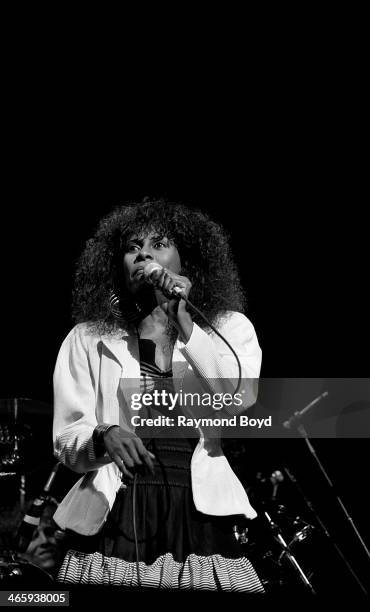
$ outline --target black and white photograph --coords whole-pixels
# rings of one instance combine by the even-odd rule
[[[200,101],[196,126],[185,112],[157,117],[154,102],[131,135],[111,131],[91,126],[72,112],[47,128],[48,116],[42,116],[40,133],[24,119],[11,154],[4,169],[11,186],[3,200],[2,249],[2,375],[0,383],[0,579],[1,605],[70,605],[126,598],[131,602],[214,604],[216,598],[246,606],[253,602],[312,602],[321,598],[365,601],[369,591],[369,526],[367,500],[370,412],[368,276],[368,223],[365,212],[365,168],[351,127],[329,103],[330,89],[314,110],[315,95],[305,101],[303,118],[297,98],[290,108],[257,98],[248,117],[243,116],[241,101],[221,115]]]

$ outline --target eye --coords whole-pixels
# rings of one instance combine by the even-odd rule
[[[159,241],[155,243],[154,246],[156,249],[165,248],[167,247],[167,244],[161,241]]]
[[[139,250],[140,250],[140,246],[138,244],[132,243],[130,243],[126,245],[126,252],[135,252]]]
[[[55,534],[55,528],[51,526],[49,526],[44,528],[44,535],[49,538],[54,536]]]

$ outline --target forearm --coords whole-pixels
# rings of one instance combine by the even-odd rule
[[[194,325],[190,314],[186,310],[182,310],[177,318],[177,327],[179,335],[179,339],[182,343],[187,344],[191,337],[193,330]]]
[[[103,453],[99,452],[94,439],[94,426],[73,424],[66,427],[55,436],[54,443],[54,453],[57,459],[70,469],[78,473],[82,473],[98,469],[98,468],[112,461],[109,457]]]

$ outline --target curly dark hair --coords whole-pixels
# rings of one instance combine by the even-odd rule
[[[205,315],[213,324],[228,311],[244,311],[245,299],[238,272],[231,253],[226,232],[219,224],[211,220],[208,215],[196,209],[162,199],[154,200],[145,199],[143,202],[120,205],[102,219],[93,238],[89,239],[77,265],[73,295],[72,315],[76,323],[88,322],[101,333],[110,333],[118,326],[110,310],[110,299],[112,292],[119,291],[122,298],[127,291],[122,284],[122,265],[126,244],[130,236],[155,231],[173,241],[179,252],[182,266],[181,274],[189,277],[192,283],[190,299]],[[205,328],[203,320],[194,313],[193,320]]]

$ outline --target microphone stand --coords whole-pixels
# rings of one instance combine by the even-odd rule
[[[300,435],[304,440],[309,450],[329,486],[329,487],[344,513],[346,519],[350,525],[365,552],[366,556],[370,561],[370,553],[366,545],[352,519],[343,502],[337,493],[331,480],[312,445],[305,428],[301,421],[301,419],[310,408],[324,397],[328,395],[328,392],[324,392],[300,412],[295,412],[293,416],[282,424],[285,428],[290,429],[292,426],[296,428]],[[329,536],[330,540],[334,543],[335,548],[353,577],[365,595],[368,594],[366,590],[338,547]],[[329,535],[325,525],[319,520],[320,525],[323,529],[325,535]],[[297,484],[294,477],[286,469],[286,472],[290,479]],[[308,506],[313,512],[312,504],[309,501]]]
[[[318,514],[315,510],[313,504],[307,497],[301,488],[291,470],[291,469],[284,465],[283,470],[287,475],[289,479],[294,485],[302,497],[305,503],[313,515],[315,519],[319,525],[322,531],[325,536],[335,549],[337,553],[356,582],[364,594],[367,595],[367,591],[364,587],[354,571],[337,544],[330,534],[326,526]]]

